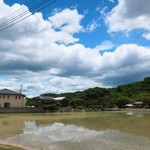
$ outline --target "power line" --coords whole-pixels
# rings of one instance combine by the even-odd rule
[[[10,20],[4,21],[4,22],[0,24],[0,29],[1,27],[0,31],[1,31],[19,22],[27,18],[32,15],[28,10],[26,10],[22,12],[19,14],[17,14],[9,19]],[[53,1],[47,4],[46,6],[42,7],[40,7],[44,5],[48,2],[50,1],[48,0],[43,0],[43,1],[37,4],[36,5],[29,8],[32,13],[36,13],[34,12],[44,9],[46,7],[47,7],[56,1],[56,0]]]
[[[4,23],[3,22],[9,21],[12,17],[13,16],[18,14],[16,13],[20,13],[24,11],[25,9],[23,7],[22,5],[22,7],[10,13],[4,17],[2,18],[0,18],[0,24]],[[24,5],[28,6],[29,9],[31,5],[37,1],[39,0],[34,0],[36,1],[31,1],[31,2]],[[23,9],[22,10],[22,8],[23,8]],[[2,23],[1,23],[1,22],[2,22]]]
[[[34,13],[43,9],[44,9],[49,6],[56,2],[58,0],[54,0],[50,2],[49,0],[43,0],[43,1],[39,3],[34,6],[33,6],[30,8],[28,9],[31,11],[25,10],[26,11],[21,11],[21,13],[19,14],[14,15],[16,16],[10,17],[9,17],[10,19],[6,21],[4,21],[1,23],[0,24],[0,31],[2,31],[22,21],[31,16],[32,16],[32,13]]]
[[[11,17],[11,18],[6,21],[4,21],[4,22],[0,24],[0,28],[2,28],[10,24],[11,23],[13,23],[13,21],[17,21],[16,20],[21,18],[22,17],[26,16],[26,15],[30,14],[30,11],[32,11],[36,10],[36,9],[47,2],[49,0],[43,0],[43,1],[38,4],[37,3],[34,7],[34,4],[30,9],[29,7],[30,10],[29,12],[27,9],[23,9],[25,10],[20,13],[16,14],[16,15]]]

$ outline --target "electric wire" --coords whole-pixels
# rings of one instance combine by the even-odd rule
[[[39,3],[34,6],[33,5],[30,9],[29,7],[30,10],[31,11],[26,10],[24,11],[19,14],[18,14],[15,16],[11,18],[7,21],[4,21],[4,23],[0,25],[0,26],[2,29],[1,30],[7,26],[8,26],[12,23],[14,22],[14,24],[16,20],[18,22],[17,18],[18,19],[22,20],[21,17],[27,18],[24,16],[28,15],[26,16],[31,16],[27,14],[30,14],[30,11],[33,13],[35,13],[37,9],[40,10],[37,8],[39,8],[46,3],[50,1],[48,0],[43,0],[43,1]]]
[[[13,22],[13,21],[17,21],[15,20],[19,19],[24,16],[30,14],[30,12],[31,11],[33,11],[34,14],[34,10],[35,10],[39,7],[47,2],[49,0],[43,0],[41,3],[37,4],[34,6],[29,9],[31,10],[29,11],[28,9],[25,9],[25,11],[23,11],[19,14],[18,14],[11,18],[7,21],[4,21],[4,23],[0,24],[0,27],[4,28],[2,27],[5,26],[6,24],[6,26]]]
[[[16,16],[11,18],[7,21],[0,24],[0,31],[2,31],[20,22],[33,15],[33,13],[38,12],[36,11],[40,11],[51,5],[57,1],[58,0],[54,0],[50,2],[49,0],[43,0],[43,1],[39,3],[34,6],[33,6],[30,8],[29,9],[30,11],[27,10],[22,12],[22,10],[20,14],[16,14]]]
[[[10,20],[12,18],[14,18],[12,17],[19,14],[17,13],[21,13],[25,10],[26,10],[22,5],[20,8],[10,13],[2,18],[0,18],[0,24],[2,24],[5,20],[5,22]],[[39,1],[40,0],[36,0],[32,1],[24,5],[28,6],[29,10],[31,5],[32,6],[35,2]]]

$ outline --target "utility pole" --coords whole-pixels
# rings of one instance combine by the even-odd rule
[[[20,94],[22,94],[22,85],[21,83],[20,90]]]
[[[20,97],[21,95],[22,105],[22,109],[23,107],[23,100],[22,89],[22,85],[21,83],[20,90],[20,95],[21,93]]]

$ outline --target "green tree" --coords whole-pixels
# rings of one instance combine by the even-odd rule
[[[130,99],[128,97],[122,96],[118,98],[117,97],[116,104],[119,108],[121,108],[125,107],[126,104],[130,103]]]

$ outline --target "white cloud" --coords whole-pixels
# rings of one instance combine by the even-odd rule
[[[94,48],[85,47],[84,45],[77,43],[78,39],[74,37],[74,33],[82,32],[83,27],[79,24],[84,17],[75,10],[65,9],[48,18],[50,20],[44,20],[41,13],[36,13],[26,20],[0,33],[0,58],[1,56],[0,71],[0,88],[6,87],[15,90],[23,83],[23,92],[29,96],[38,95],[47,92],[61,92],[81,90],[89,87],[115,85],[122,83],[122,79],[130,76],[132,81],[139,79],[150,73],[149,69],[150,67],[150,48],[136,45],[137,44],[128,44],[119,46],[112,52],[104,51],[103,55],[99,54],[99,50],[105,50],[113,48],[114,44],[109,41],[105,41]],[[10,12],[16,5],[9,7],[2,3],[4,10],[0,9],[0,15],[4,12]],[[56,22],[58,18],[60,21]]]
[[[94,29],[100,28],[101,25],[97,22],[99,21],[94,21],[96,20],[92,21],[92,23],[91,23],[86,27],[85,32],[94,32],[96,30]]]
[[[101,44],[96,46],[96,49],[100,51],[103,51],[111,49],[115,46],[111,41],[103,41]]]
[[[80,39],[72,37],[74,33],[76,33],[80,32],[82,29],[82,25],[81,27],[80,22],[83,17],[82,15],[78,14],[77,10],[74,10],[66,9],[62,11],[50,17],[49,16],[49,21],[43,20],[43,17],[41,13],[36,13],[30,17],[16,25],[2,32],[1,33],[0,38],[5,39],[10,39],[11,41],[20,38],[22,39],[25,38],[29,40],[30,38],[39,39],[43,38],[52,43],[57,42],[63,43],[65,44],[69,44],[77,42]],[[8,6],[4,4],[2,6],[3,9],[1,9],[2,11],[1,16],[4,12],[6,14],[12,12],[12,10],[15,10],[19,8],[18,4],[16,4],[11,7]],[[75,19],[71,19],[72,16]]]
[[[62,12],[62,8],[54,8],[51,14],[52,15],[54,15],[60,12],[61,10]]]
[[[108,25],[110,33],[111,32],[126,31],[130,31],[134,29],[141,29],[150,30],[150,19],[149,21],[150,13],[150,1],[148,0],[140,1],[142,0],[119,0],[118,3],[118,4],[111,12],[107,14],[106,21]]]
[[[49,21],[51,22],[53,27],[56,29],[58,29],[65,32],[73,34],[74,33],[76,33],[82,30],[82,25],[81,27],[80,22],[83,17],[83,15],[78,14],[77,10],[76,9],[72,10],[68,9],[64,9],[64,10],[58,13],[53,16],[49,17]]]
[[[19,92],[20,88],[20,85],[23,85],[23,90],[21,91],[29,97],[35,96],[39,96],[42,93],[46,93],[50,92],[55,93],[70,92],[81,91],[81,90],[93,87],[99,86],[103,86],[103,85],[97,82],[91,80],[85,77],[79,76],[66,77],[52,76],[49,75],[48,72],[36,73],[29,72],[25,75],[22,74],[22,78],[29,78],[25,81],[20,81],[19,76],[11,79],[6,79],[2,81],[0,81],[0,89],[3,88],[10,88],[10,84],[11,85],[11,89]]]
[[[76,45],[67,47],[62,45],[57,53],[58,57],[53,62],[45,60],[42,60],[43,68],[44,70],[42,71],[34,70],[34,66],[38,65],[38,70],[41,66],[37,63],[33,64],[31,71],[22,70],[21,68],[9,79],[1,82],[1,87],[10,87],[11,84],[13,89],[17,89],[23,83],[23,92],[29,96],[36,96],[41,93],[52,92],[56,93],[67,92],[71,92],[97,86],[104,86],[117,85],[123,83],[123,82],[134,81],[141,79],[146,75],[150,74],[149,67],[150,69],[150,48],[136,45],[137,44],[125,44],[125,45],[118,46],[114,52],[104,52],[101,57],[97,50],[91,49],[86,48],[81,45]],[[48,68],[44,68],[46,62],[48,63]],[[51,63],[55,63],[52,66],[57,68],[50,68]],[[66,55],[63,57],[59,57],[64,53]],[[62,48],[64,50],[61,52]],[[51,55],[55,57],[54,54]],[[129,81],[128,76],[130,79]]]
[[[125,69],[128,68],[132,69],[137,67],[137,70],[139,65],[139,68],[142,63],[142,66],[147,66],[147,68],[150,64],[149,57],[150,59],[150,48],[136,45],[137,44],[125,44],[118,47],[117,47],[115,51],[111,53],[109,52],[104,53],[103,61],[104,60],[106,62],[110,62],[106,64],[110,66],[109,67],[120,69],[119,68]],[[105,67],[105,65],[102,66]]]
[[[108,0],[113,3],[116,1],[112,0]]]
[[[106,5],[105,7],[100,10],[100,14],[103,16],[107,15],[106,14],[106,12],[108,8]]]
[[[74,77],[56,77],[50,80],[49,79],[49,84],[53,85],[52,86],[51,89],[56,90],[53,92],[59,92],[59,93],[63,92],[67,92],[69,91],[71,92],[78,91],[92,87],[99,86],[103,86],[99,83],[96,83],[96,82],[84,77],[76,76],[72,76]]]
[[[143,36],[145,39],[150,40],[150,33],[144,33]]]

